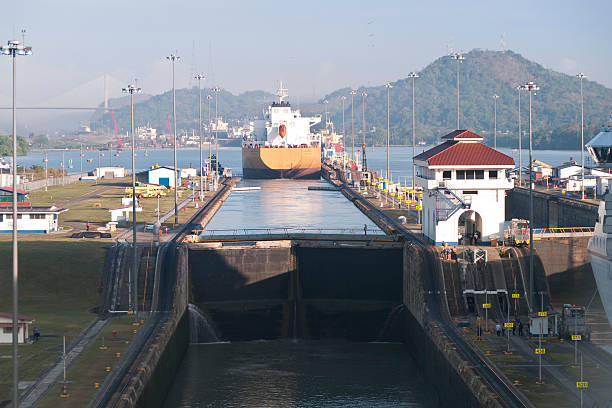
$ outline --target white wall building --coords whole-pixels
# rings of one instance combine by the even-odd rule
[[[99,178],[111,179],[116,178],[122,178],[126,176],[125,168],[121,167],[117,167],[113,166],[114,167],[101,167],[94,169],[90,174]]]
[[[173,188],[175,186],[175,182],[176,172],[173,167],[165,166],[157,166],[137,174],[137,180],[141,182],[153,184],[160,185]],[[181,180],[179,177],[178,183],[179,187],[181,184]]]
[[[8,187],[12,186],[12,182],[13,178],[12,173],[11,175],[9,171],[5,172],[1,170],[0,171],[0,187]],[[17,181],[16,179],[17,184],[21,184],[21,176],[17,175]]]
[[[18,233],[50,233],[58,230],[58,222],[59,214],[68,210],[50,206],[18,206],[18,221],[17,223]],[[13,227],[13,215],[11,206],[2,206],[0,209],[0,233],[12,233]]]
[[[441,138],[445,142],[414,157],[417,170],[415,184],[423,188],[423,203],[422,226],[423,232],[436,246],[445,242],[450,245],[457,245],[460,239],[476,235],[479,242],[488,243],[493,239],[502,238],[505,215],[505,191],[514,187],[513,183],[506,175],[506,170],[514,168],[514,159],[481,143],[483,137],[467,130],[456,130]]]
[[[12,314],[8,313],[0,312],[0,344],[12,344]],[[21,315],[18,315],[18,343],[24,344],[29,335],[29,326],[35,321],[34,317]]]
[[[570,161],[554,167],[553,166],[553,171],[552,175],[554,178],[565,179],[571,176],[577,175],[581,174],[582,169],[580,165],[579,165],[574,161]]]

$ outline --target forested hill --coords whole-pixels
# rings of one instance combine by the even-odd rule
[[[516,86],[534,80],[541,88],[533,98],[532,103],[534,146],[541,148],[580,148],[580,139],[577,132],[580,121],[580,86],[578,78],[548,69],[511,51],[502,52],[474,50],[466,54],[460,68],[461,112],[460,127],[471,129],[485,137],[487,143],[493,144],[494,102],[493,95],[498,94],[497,112],[498,146],[515,146],[518,142],[518,98]],[[419,72],[420,77],[415,80],[416,122],[417,139],[433,142],[446,133],[456,128],[456,61],[444,55]],[[412,78],[404,78],[391,83],[390,96],[390,115],[392,143],[411,143]],[[360,88],[355,98],[355,128],[361,130],[362,92],[367,91],[366,110],[367,129],[376,128],[367,135],[378,143],[382,143],[386,137],[386,88],[382,85],[374,87]],[[585,141],[589,140],[609,118],[612,111],[612,90],[585,78],[583,83],[585,120],[589,133],[585,132]],[[349,88],[343,88],[328,95],[320,101],[328,100],[331,109],[338,109],[333,120],[341,127],[341,95],[347,95],[345,118],[351,118]],[[528,131],[528,94],[523,92],[521,96],[521,112],[523,131]]]

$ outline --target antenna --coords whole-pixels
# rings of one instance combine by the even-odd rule
[[[284,98],[288,96],[288,90],[285,88],[283,88],[283,83],[281,79],[280,81],[279,88],[277,91],[276,96],[280,97],[279,98],[279,102],[283,103]]]
[[[25,41],[26,29],[22,29],[21,31],[22,39],[22,45],[26,46],[25,45]]]
[[[505,32],[501,34],[500,41],[500,46],[502,53],[505,53],[506,49],[506,34]]]

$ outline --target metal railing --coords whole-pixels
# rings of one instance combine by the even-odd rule
[[[589,237],[593,235],[594,231],[594,227],[557,227],[553,228],[533,228],[533,234],[534,240],[549,238],[579,237]],[[504,236],[511,236],[511,230],[507,228],[504,232]]]
[[[377,228],[376,229],[340,228],[312,228],[290,227],[285,227],[281,228],[252,228],[236,229],[196,230],[192,231],[192,235],[198,235],[200,239],[207,240],[211,239],[231,237],[238,238],[249,236],[265,238],[274,238],[283,237],[290,238],[298,236],[321,236],[325,235],[350,236],[362,235],[377,237],[386,237],[385,233]]]

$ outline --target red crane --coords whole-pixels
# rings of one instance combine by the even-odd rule
[[[112,108],[110,108],[110,113],[112,120],[113,125],[116,139],[118,149],[120,149],[122,148],[122,144],[120,140],[117,126],[115,117],[114,112]]]

